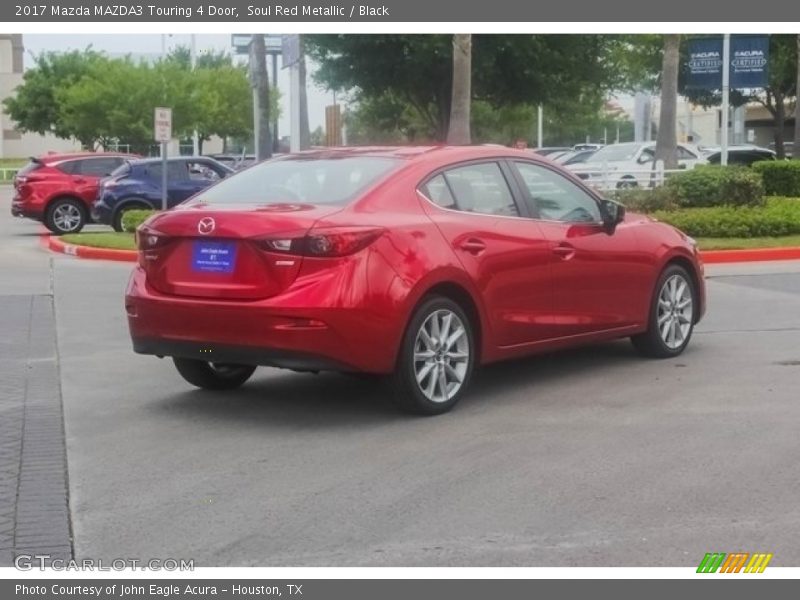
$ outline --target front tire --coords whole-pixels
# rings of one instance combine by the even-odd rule
[[[401,345],[397,366],[392,378],[394,400],[401,409],[417,414],[430,415],[440,414],[449,411],[460,400],[467,388],[473,371],[475,358],[475,341],[472,324],[461,306],[448,298],[440,296],[432,296],[420,305],[410,320]]]
[[[645,333],[634,336],[630,339],[637,351],[644,356],[656,358],[668,358],[680,355],[688,344],[694,328],[697,303],[697,294],[693,280],[685,268],[674,264],[665,268],[658,280],[650,309],[648,329]]]
[[[45,215],[44,224],[54,234],[59,235],[80,232],[86,223],[87,219],[86,209],[79,200],[72,198],[61,198],[52,202],[48,207]]]
[[[199,360],[173,357],[173,361],[178,372],[188,383],[200,388],[210,390],[229,390],[238,388],[248,380],[255,370],[255,366],[208,362]]]

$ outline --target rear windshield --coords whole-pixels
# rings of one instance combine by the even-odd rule
[[[295,157],[270,161],[256,165],[224,180],[195,197],[195,201],[216,204],[262,204],[285,203],[344,204],[355,198],[401,163],[400,159],[358,156],[352,157],[319,159],[315,158]]]

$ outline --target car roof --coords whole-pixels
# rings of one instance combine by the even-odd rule
[[[439,162],[458,162],[486,158],[515,157],[549,163],[550,161],[529,149],[520,150],[503,146],[472,145],[468,146],[453,146],[441,145],[439,146],[386,146],[340,147],[309,150],[283,156],[279,160],[285,160],[309,158],[316,159],[331,159],[362,156],[367,157],[379,157],[400,159],[412,163],[417,163],[432,160]]]
[[[203,155],[205,156],[186,156],[168,157],[166,162],[187,162],[206,161],[220,163],[215,158]],[[135,166],[152,164],[160,164],[163,159],[159,157],[150,157],[148,158],[138,158],[129,161],[130,164]]]
[[[35,157],[31,157],[32,160],[46,164],[58,163],[68,160],[76,160],[90,158],[115,157],[120,157],[134,159],[140,158],[135,154],[116,152],[73,152],[71,153],[49,153]]]

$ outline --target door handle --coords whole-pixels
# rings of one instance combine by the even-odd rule
[[[460,248],[472,254],[477,255],[486,250],[486,244],[482,240],[475,238],[470,238],[460,243]]]
[[[575,254],[575,248],[568,244],[560,244],[552,249],[552,252],[563,260],[568,260],[572,258]]]
[[[75,183],[81,184],[86,182],[86,179],[82,177],[76,177],[74,180]]]

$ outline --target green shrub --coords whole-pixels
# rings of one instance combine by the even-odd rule
[[[776,196],[789,196],[796,197],[800,196],[800,161],[796,160],[790,161],[784,161],[774,160],[772,161],[760,161],[753,164],[751,168],[762,175],[766,193],[767,195]]]
[[[725,206],[683,209],[670,211],[657,211],[652,215],[660,220],[671,224],[688,234],[695,237],[758,237],[800,234],[800,198],[770,198],[764,206]]]
[[[745,167],[731,166],[726,167],[706,165],[701,165],[691,170],[671,175],[665,183],[666,189],[671,191],[675,198],[675,204],[680,207],[741,206],[763,206],[765,190],[761,174]]]
[[[650,213],[659,210],[673,210],[679,207],[678,201],[674,191],[664,186],[651,189],[641,188],[620,189],[609,193],[608,197],[621,203],[629,210],[636,212]]]
[[[122,216],[122,227],[125,232],[133,233],[144,221],[157,212],[157,211],[149,209],[136,209],[124,212]]]

